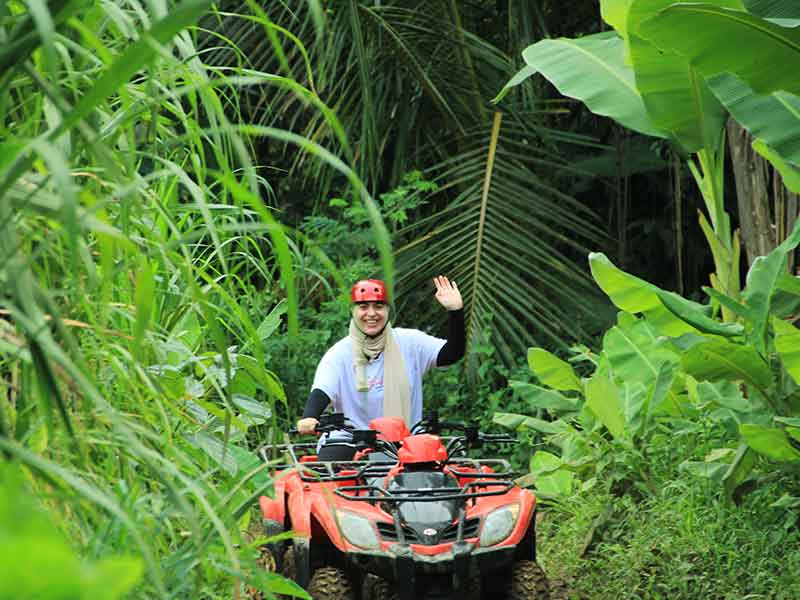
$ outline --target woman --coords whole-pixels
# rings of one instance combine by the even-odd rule
[[[318,366],[303,416],[297,423],[297,431],[304,434],[313,433],[323,410],[332,402],[336,412],[341,412],[358,428],[367,428],[372,419],[383,416],[401,416],[409,426],[422,418],[422,377],[430,368],[451,365],[462,357],[465,350],[463,303],[457,284],[442,276],[434,278],[436,300],[449,312],[448,340],[434,337],[415,329],[394,329],[389,321],[388,295],[383,281],[371,279],[358,281],[351,289],[352,313],[348,336],[340,340],[326,352]],[[340,444],[350,439],[345,432],[323,438],[319,454],[320,460],[347,460],[353,456],[353,448]],[[326,441],[337,441],[336,445],[324,447]]]

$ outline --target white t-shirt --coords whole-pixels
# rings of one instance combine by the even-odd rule
[[[384,353],[366,365],[366,374],[369,386],[365,403],[364,393],[357,391],[355,371],[352,355],[352,341],[349,336],[340,340],[327,351],[317,367],[312,387],[323,391],[331,400],[335,411],[343,413],[357,428],[366,429],[372,419],[383,416],[384,381]],[[402,354],[408,376],[411,392],[411,425],[422,419],[422,378],[425,373],[436,365],[437,355],[447,341],[414,329],[393,328],[393,333]]]

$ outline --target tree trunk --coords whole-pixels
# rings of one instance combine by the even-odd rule
[[[752,139],[747,131],[733,119],[729,119],[727,123],[728,142],[735,180],[742,241],[745,249],[749,267],[758,256],[768,254],[776,245],[776,229],[771,215],[769,190],[770,186],[769,165],[751,146]]]

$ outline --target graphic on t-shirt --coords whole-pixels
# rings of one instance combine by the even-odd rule
[[[368,378],[368,386],[370,391],[375,390],[379,388],[383,388],[383,374],[381,374]]]

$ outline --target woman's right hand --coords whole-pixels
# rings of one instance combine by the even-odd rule
[[[296,426],[298,433],[307,435],[308,434],[314,434],[317,426],[319,422],[316,418],[311,417],[307,417],[299,420]]]

